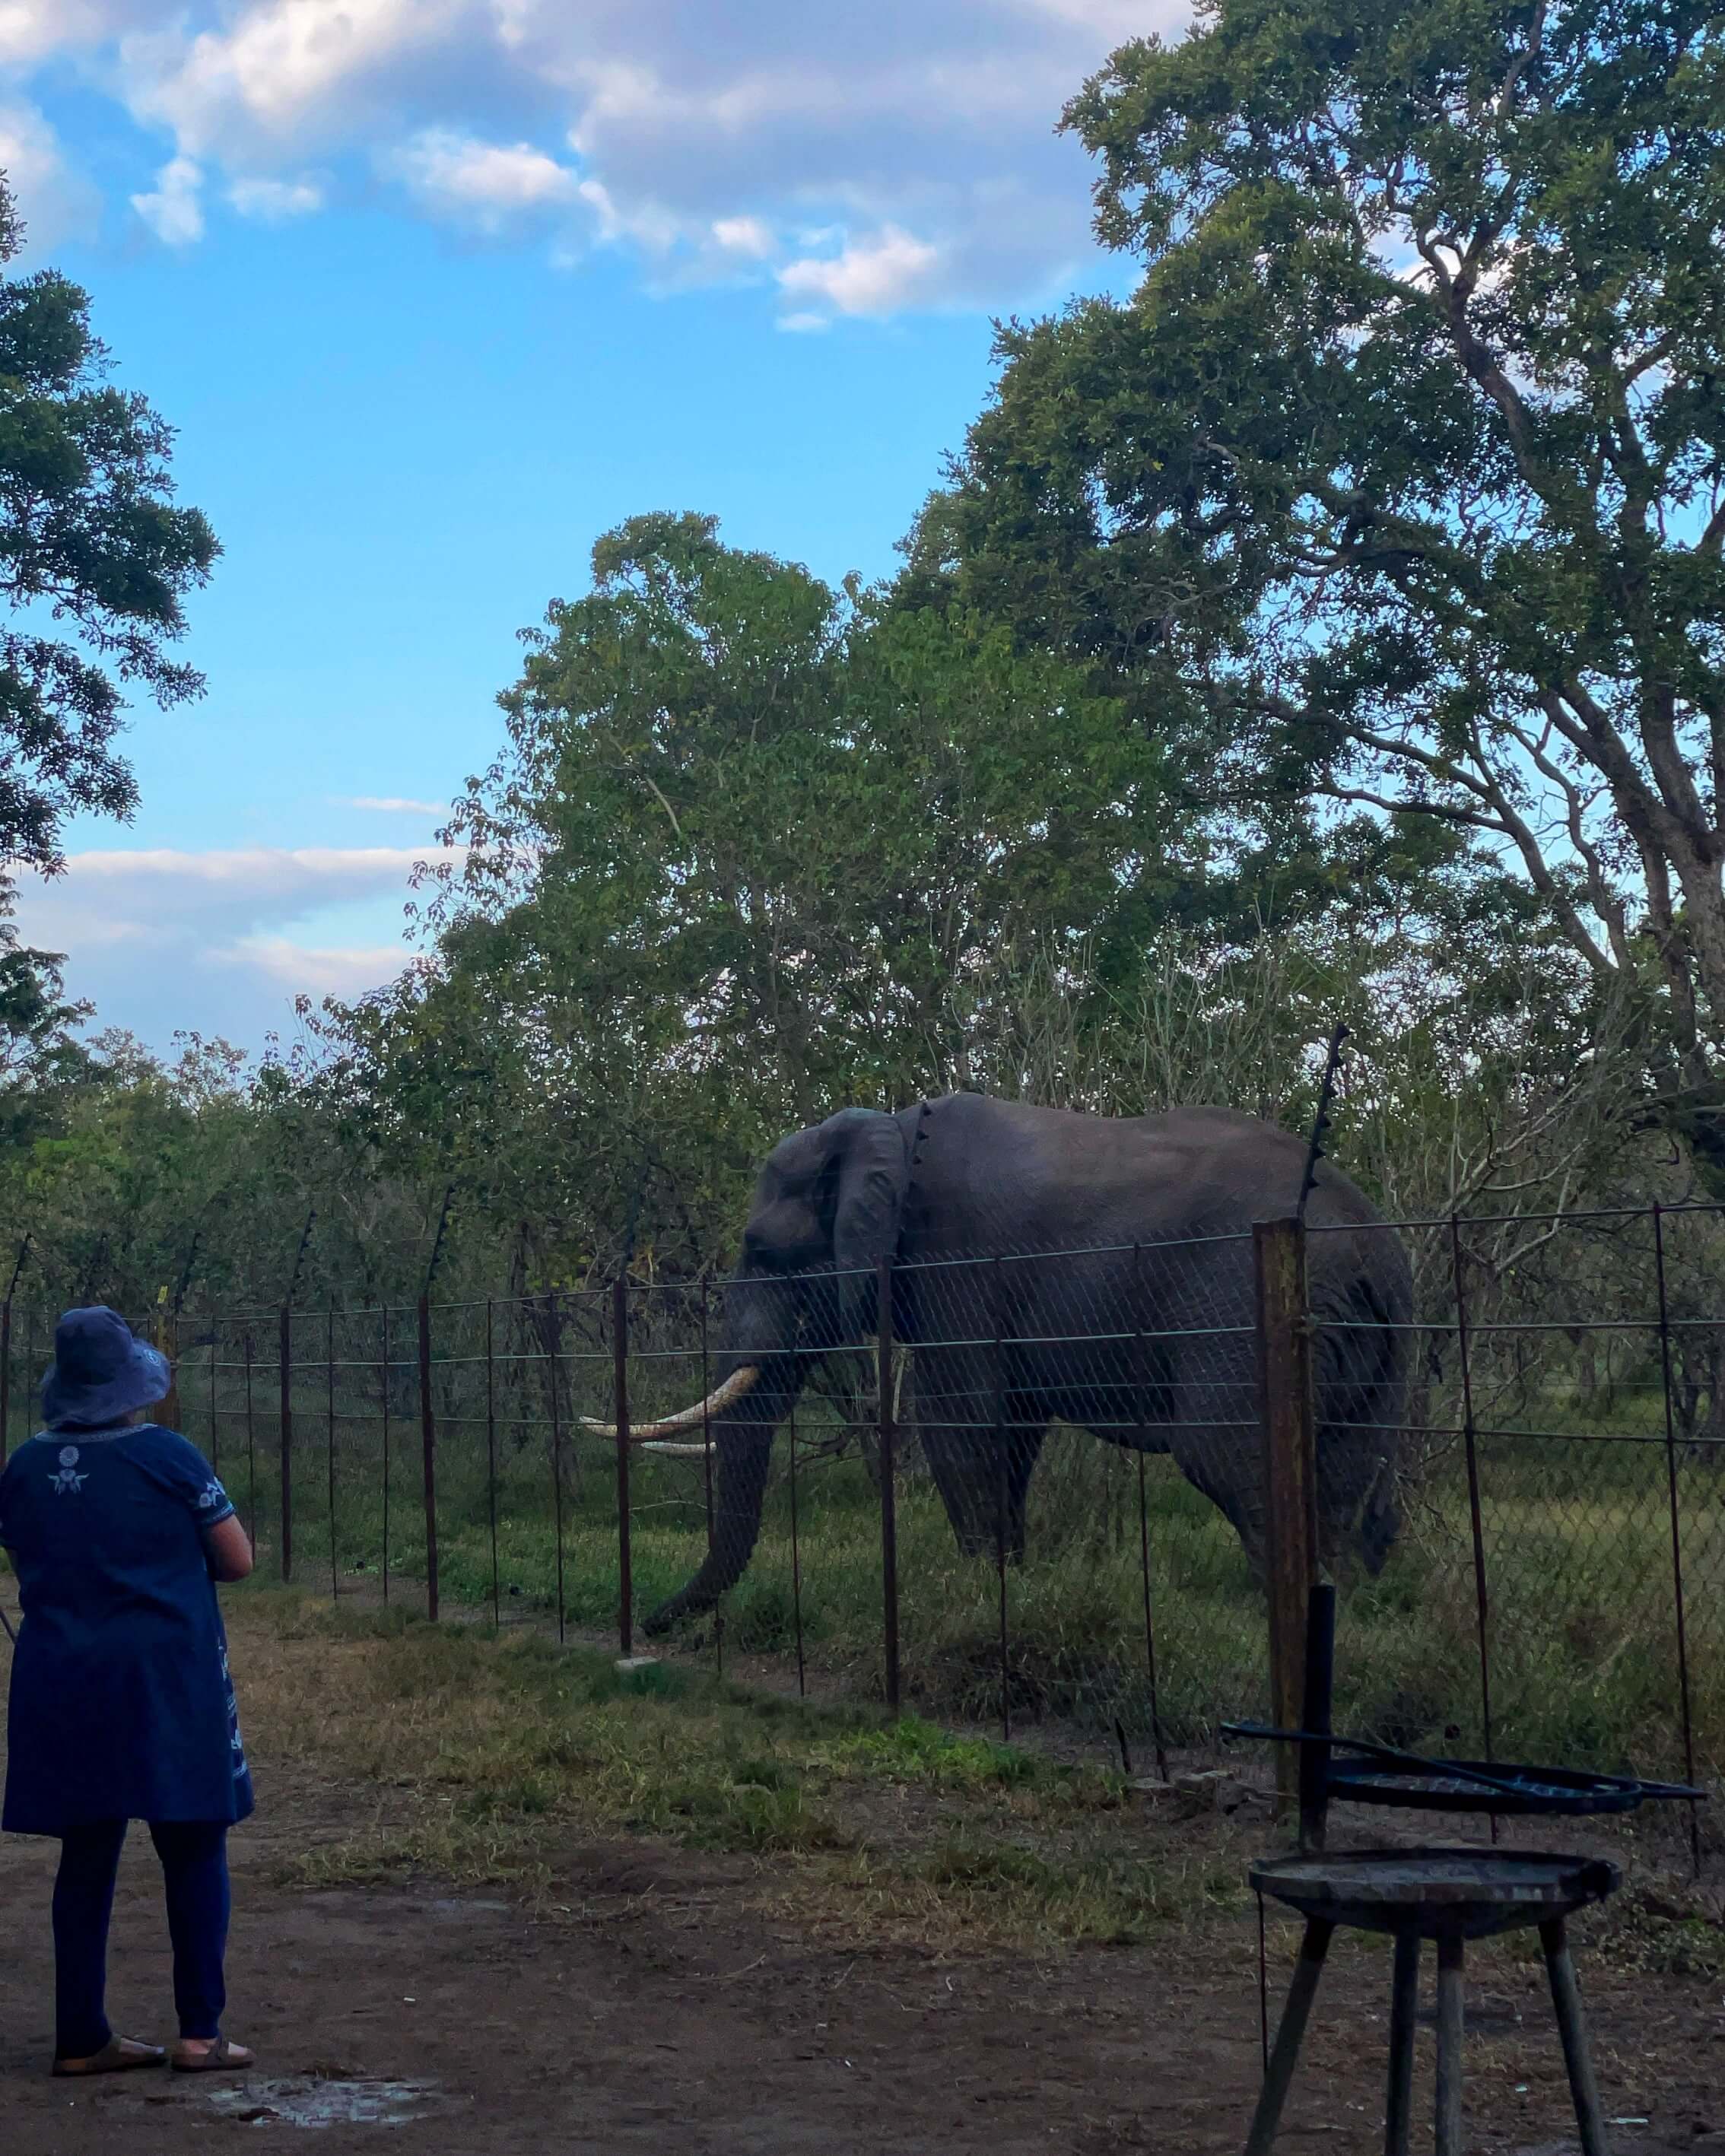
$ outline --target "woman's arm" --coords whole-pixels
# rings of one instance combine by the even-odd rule
[[[232,1583],[244,1579],[254,1569],[254,1555],[249,1536],[237,1515],[231,1515],[204,1532],[203,1540],[210,1575],[218,1582]]]

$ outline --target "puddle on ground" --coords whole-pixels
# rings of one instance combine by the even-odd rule
[[[403,2125],[447,2107],[449,2101],[437,2083],[419,2081],[305,2076],[253,2081],[212,2091],[208,2100],[217,2113],[241,2123],[316,2128],[349,2124]]]

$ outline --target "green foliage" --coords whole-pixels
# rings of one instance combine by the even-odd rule
[[[312,1210],[301,1301],[417,1295],[449,1198],[441,1286],[451,1296],[585,1285],[619,1264],[682,1277],[723,1267],[757,1162],[780,1134],[852,1102],[886,1106],[963,1086],[1115,1114],[1215,1100],[1309,1128],[1319,1044],[1338,1017],[1354,1030],[1335,1150],[1393,1213],[1690,1193],[1690,1167],[1644,1134],[1675,1128],[1707,1158],[1725,996],[1725,836],[1713,761],[1725,742],[1720,35],[1714,13],[1632,0],[1576,8],[1214,0],[1183,41],[1128,44],[1072,104],[1067,121],[1097,157],[1102,237],[1142,260],[1138,291],[1001,330],[1001,379],[891,592],[831,588],[795,562],[724,545],[711,517],[638,516],[598,542],[585,596],[553,603],[503,699],[507,747],[458,803],[448,834],[465,860],[428,892],[424,963],[390,991],[307,1018],[305,1039],[248,1074],[202,1043],[167,1066],[114,1041],[80,1050],[47,961],[0,953],[19,1142],[0,1171],[8,1228],[34,1230],[56,1291],[107,1293],[139,1312],[190,1270],[193,1303],[278,1300]],[[158,454],[127,530],[158,568],[126,584],[162,635],[208,557],[168,515]],[[83,411],[83,304],[27,281],[37,374]],[[736,1614],[763,1647],[787,1636],[784,1597],[762,1586]],[[1725,1365],[1695,1377],[1697,1400],[1725,1398]]]
[[[1382,0],[1212,0],[1188,38],[1127,44],[1070,106],[1066,122],[1099,159],[1098,232],[1145,264],[1137,295],[1002,330],[999,390],[911,545],[906,601],[959,605],[1010,623],[1024,643],[1077,652],[1215,805],[1251,815],[1301,857],[1325,846],[1299,806],[1307,793],[1437,823],[1515,867],[1604,1000],[1636,1010],[1644,1070],[1703,1138],[1725,1003],[1725,813],[1716,766],[1725,716],[1725,290],[1717,239],[1725,216],[1725,44],[1716,9],[1630,0],[1556,10],[1510,1],[1402,9]]]
[[[662,1168],[691,1219],[733,1209],[757,1159],[778,1133],[852,1101],[887,1106],[966,1079],[977,1015],[1040,948],[1088,947],[1118,967],[1147,934],[1179,823],[1163,788],[1160,756],[1056,661],[955,614],[882,610],[855,588],[837,594],[796,565],[724,547],[709,518],[640,517],[598,543],[590,596],[553,606],[505,704],[511,745],[459,807],[449,835],[471,851],[433,905],[440,962],[430,973],[347,1016],[347,1050],[328,1083],[364,1141],[413,1173],[476,1178],[489,1203],[557,1222],[558,1270],[578,1276],[646,1172]]]
[[[126,816],[136,800],[132,776],[113,747],[123,706],[121,684],[141,684],[165,707],[199,692],[200,677],[166,656],[163,646],[182,631],[184,596],[206,578],[218,547],[201,513],[174,506],[168,469],[172,432],[141,396],[107,382],[107,354],[91,329],[88,295],[56,271],[0,279],[0,591],[13,616],[0,631],[0,861],[55,865],[64,818],[79,809]],[[14,258],[23,239],[9,189],[0,175],[0,266]],[[75,641],[44,630],[48,623],[70,624]]]
[[[88,1053],[75,1036],[91,1007],[66,1000],[59,955],[23,947],[6,916],[7,897],[0,886],[0,1130],[9,1153],[53,1122],[56,1097],[81,1078],[89,1067]]]

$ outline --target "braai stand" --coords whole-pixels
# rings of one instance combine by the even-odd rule
[[[1466,1940],[1538,1926],[1584,2156],[1608,2156],[1604,2118],[1589,2055],[1564,1920],[1575,1911],[1602,1899],[1619,1884],[1618,1867],[1605,1861],[1501,1851],[1431,1850],[1399,1855],[1366,1851],[1270,1861],[1251,1868],[1253,1887],[1298,1910],[1307,1919],[1304,1938],[1246,2147],[1246,2156],[1270,2156],[1332,1937],[1339,1926],[1389,1933],[1394,1941],[1385,2136],[1385,2156],[1408,2156],[1418,1984],[1421,1945],[1430,1939],[1437,1949],[1435,2156],[1461,2156],[1464,1949]]]
[[[1584,2156],[1609,2156],[1565,1926],[1570,1914],[1603,1900],[1620,1883],[1619,1867],[1604,1859],[1492,1848],[1326,1851],[1327,1815],[1330,1801],[1523,1817],[1625,1813],[1648,1798],[1699,1799],[1701,1790],[1563,1768],[1421,1758],[1372,1742],[1335,1736],[1332,1722],[1335,1589],[1322,1583],[1312,1589],[1307,1617],[1303,1727],[1296,1732],[1254,1724],[1224,1724],[1228,1734],[1298,1746],[1301,1854],[1258,1863],[1250,1871],[1251,1885],[1305,1917],[1305,1936],[1246,2146],[1245,2156],[1270,2156],[1332,1937],[1340,1926],[1388,1934],[1394,1942],[1385,2143],[1386,2156],[1407,2156],[1420,1948],[1435,1943],[1437,1963],[1435,2156],[1461,2156],[1465,1943],[1519,1928],[1538,1928]]]

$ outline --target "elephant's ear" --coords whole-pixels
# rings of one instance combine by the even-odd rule
[[[833,1116],[821,1128],[831,1131],[839,1165],[833,1235],[834,1265],[840,1276],[839,1298],[844,1338],[859,1338],[874,1329],[875,1313],[875,1269],[896,1248],[901,1209],[909,1177],[909,1153],[896,1118],[879,1111],[852,1108]]]

